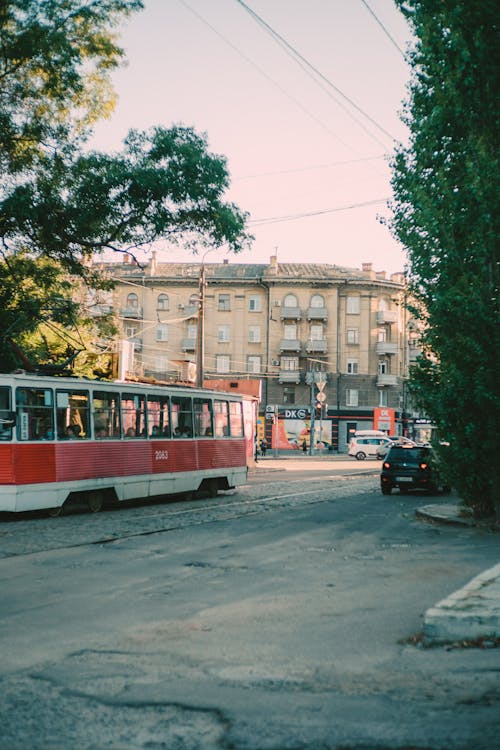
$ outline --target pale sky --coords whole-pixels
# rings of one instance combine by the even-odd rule
[[[226,156],[232,184],[226,197],[251,214],[249,228],[256,237],[251,250],[229,258],[237,262],[266,262],[276,253],[280,262],[318,262],[360,268],[363,262],[372,262],[375,270],[403,271],[405,253],[376,216],[389,214],[385,204],[391,193],[388,160],[396,141],[407,139],[400,115],[410,71],[403,57],[410,34],[405,20],[390,0],[250,0],[245,4],[285,41],[280,43],[236,0],[146,0],[144,11],[134,15],[123,28],[121,39],[129,63],[112,77],[120,101],[111,119],[98,124],[91,147],[107,151],[118,150],[129,128],[145,130],[156,125],[168,127],[179,122],[207,134],[210,151]],[[163,261],[187,261],[193,258],[186,252],[165,248],[158,256]],[[208,254],[207,262],[221,261],[227,254],[226,248]],[[301,55],[299,65],[290,47]]]

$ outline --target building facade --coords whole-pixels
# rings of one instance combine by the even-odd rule
[[[405,403],[405,385],[408,372],[411,339],[404,302],[405,290],[402,274],[387,275],[364,263],[361,271],[327,264],[279,263],[273,255],[268,265],[227,261],[213,264],[187,263],[157,263],[155,255],[143,269],[132,263],[99,264],[99,268],[116,282],[112,303],[128,356],[127,370],[134,375],[166,380],[194,380],[201,361],[203,379],[262,379],[262,411],[274,425],[279,419],[323,420],[323,440],[341,453],[346,450],[350,432],[356,429],[376,427],[377,414],[390,421],[390,430],[401,430]]]

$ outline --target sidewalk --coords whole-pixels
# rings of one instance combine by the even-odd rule
[[[434,645],[464,641],[469,642],[478,641],[484,646],[500,646],[500,562],[469,581],[464,587],[456,591],[426,611],[424,619],[424,645]],[[452,504],[430,505],[419,508],[416,512],[417,517],[435,522],[467,526],[476,526],[487,528],[484,522],[477,522],[473,518],[460,516],[457,506]]]

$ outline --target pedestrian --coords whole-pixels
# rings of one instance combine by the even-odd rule
[[[265,438],[263,438],[260,443],[261,455],[264,456],[266,455],[267,447],[267,442]]]
[[[302,450],[304,454],[307,452],[307,444],[305,438],[302,443]]]

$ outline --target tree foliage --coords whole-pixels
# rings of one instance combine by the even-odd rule
[[[114,29],[121,19],[143,6],[138,0],[5,0],[0,4],[0,105],[0,167],[4,176],[0,189],[0,297],[9,302],[0,308],[0,331],[6,331],[0,351],[0,368],[10,367],[12,358],[7,352],[7,336],[15,340],[34,330],[54,310],[52,293],[58,294],[54,278],[66,273],[79,277],[92,287],[103,286],[101,280],[90,271],[89,258],[105,250],[134,253],[135,249],[162,240],[182,243],[196,252],[202,247],[215,247],[225,244],[236,253],[252,239],[245,230],[247,215],[223,198],[230,181],[225,158],[209,152],[207,138],[188,127],[153,128],[146,133],[130,132],[120,153],[106,154],[83,149],[94,121],[108,113],[115,102],[108,75],[121,63],[123,52],[116,43]],[[9,292],[21,276],[23,280],[18,295]]]
[[[492,514],[500,496],[500,472],[496,457],[500,399],[498,371],[499,327],[498,289],[499,285],[499,135],[500,131],[499,82],[498,3],[488,0],[480,2],[463,0],[396,0],[412,27],[416,43],[409,56],[413,73],[404,118],[410,130],[410,145],[397,151],[393,165],[393,231],[407,249],[409,282],[423,323],[425,355],[411,373],[411,387],[417,402],[438,426],[440,436],[451,443],[441,456],[462,499],[479,514]]]

